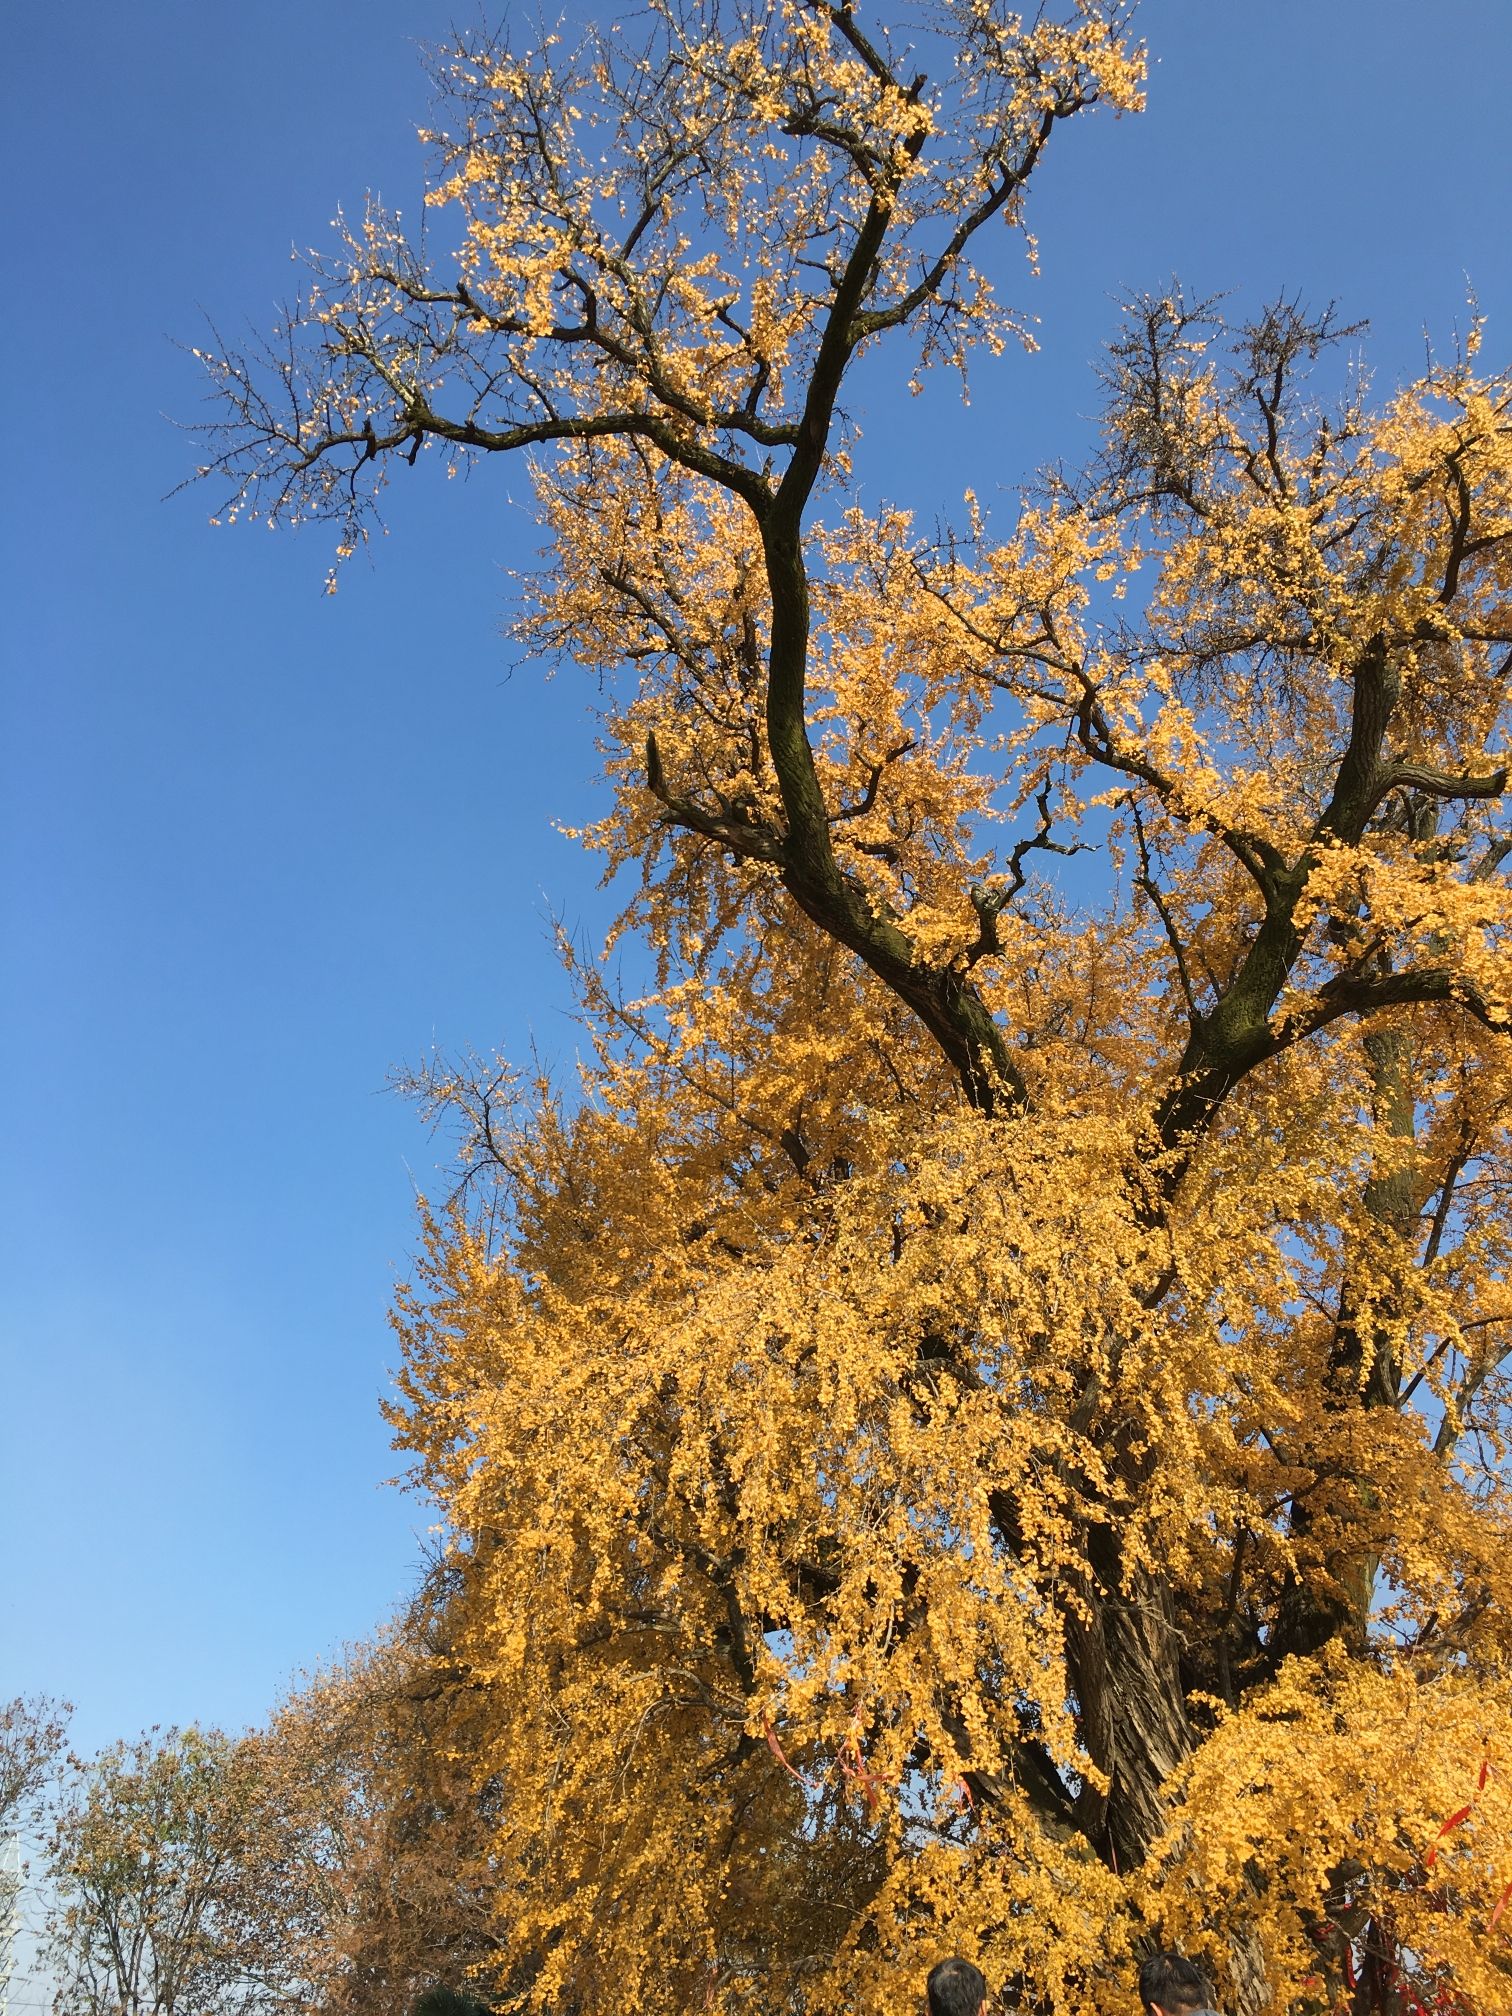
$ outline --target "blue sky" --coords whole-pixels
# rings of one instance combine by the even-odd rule
[[[294,281],[289,246],[323,241],[336,205],[373,188],[412,214],[421,194],[427,86],[417,55],[456,15],[433,0],[145,0],[19,10],[7,27],[6,170],[5,678],[0,819],[4,920],[1,1336],[4,1359],[0,1694],[41,1687],[73,1697],[86,1746],[159,1720],[255,1721],[291,1672],[372,1626],[415,1577],[429,1513],[382,1483],[394,1467],[377,1409],[392,1354],[384,1315],[436,1152],[384,1078],[434,1043],[573,1051],[544,921],[550,908],[589,931],[605,915],[591,865],[551,828],[593,806],[588,692],[514,660],[499,631],[534,543],[522,471],[496,466],[465,484],[396,484],[389,537],[325,599],[328,536],[208,529],[209,495],[166,497],[194,457],[165,416],[193,417],[202,310],[232,331],[266,322]],[[1151,111],[1060,134],[1032,203],[1044,275],[1016,293],[1041,319],[1042,354],[978,371],[969,415],[947,382],[911,402],[885,361],[866,375],[860,482],[932,517],[972,484],[988,502],[1049,457],[1086,451],[1095,357],[1121,288],[1182,280],[1250,307],[1284,289],[1372,320],[1369,353],[1382,388],[1421,362],[1424,329],[1447,341],[1474,282],[1498,357],[1512,345],[1512,156],[1502,140],[1512,21],[1506,0],[1147,0]]]

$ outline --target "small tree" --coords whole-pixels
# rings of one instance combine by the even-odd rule
[[[226,1933],[253,1787],[229,1738],[194,1728],[157,1732],[109,1748],[88,1764],[75,1764],[72,1785],[57,1817],[51,1851],[51,1875],[56,1901],[46,1952],[58,1984],[55,2006],[59,2016],[200,2016],[247,2007],[256,2000]]]
[[[0,1835],[17,1832],[33,1818],[52,1769],[63,1748],[71,1705],[44,1697],[17,1697],[0,1704]]]
[[[406,1626],[346,1656],[293,1691],[264,1728],[246,1736],[237,1755],[255,1790],[223,1920],[242,1975],[282,2004],[356,2016],[372,2010],[404,2012],[419,1994],[438,1983],[460,1985],[498,1953],[488,1884],[489,1800],[475,1785],[470,1758],[458,1748],[467,1737],[466,1705],[436,1641],[427,1592]]]
[[[20,1923],[20,1903],[25,1872],[21,1854],[21,1837],[37,1823],[43,1807],[43,1795],[65,1739],[71,1705],[40,1696],[14,1698],[0,1704],[0,1993],[10,1981]]]
[[[195,1729],[154,1732],[74,1767],[52,1841],[53,1910],[48,1955],[58,1983],[57,2016],[242,2016],[285,2009],[349,2016],[376,2009],[402,2012],[430,1985],[463,1981],[496,1952],[485,1891],[490,1814],[454,1744],[466,1729],[465,1708],[435,1644],[428,1586],[407,1627],[359,1649],[292,1692],[265,1726],[236,1739]]]
[[[641,882],[626,917],[652,948],[656,981],[633,1003],[578,970],[594,1050],[573,1103],[438,1068],[427,1090],[462,1125],[468,1189],[430,1224],[420,1284],[405,1305],[402,1435],[456,1535],[455,1647],[484,1708],[473,1768],[502,1790],[492,1842],[502,1959],[547,2007],[765,2010],[895,2004],[898,1968],[962,1946],[1060,2012],[1126,2007],[1131,1951],[1152,1936],[1206,1948],[1235,2010],[1425,2002],[1493,2015],[1510,1993],[1500,1886],[1512,1874],[1507,1333],[1509,1016],[1505,718],[1512,625],[1512,381],[1466,347],[1373,410],[1357,381],[1318,387],[1338,325],[1285,303],[1233,328],[1175,294],[1131,303],[1109,354],[1103,455],[1081,478],[1046,481],[1000,533],[973,506],[950,539],[854,505],[842,390],[859,357],[890,345],[907,376],[1009,341],[980,249],[1068,121],[1138,106],[1142,61],[1116,4],[1019,19],[990,0],[949,0],[896,31],[831,0],[748,8],[667,1],[640,28],[522,57],[495,43],[459,49],[433,204],[456,223],[455,258],[427,254],[371,209],[263,357],[211,356],[235,511],[334,517],[350,552],[394,461],[532,453],[551,556],[520,633],[605,675],[612,810],[589,840]],[[1033,874],[1076,850],[1078,879]]]

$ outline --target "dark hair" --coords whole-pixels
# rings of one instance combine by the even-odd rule
[[[435,1984],[421,1993],[411,2005],[409,2016],[490,2016],[482,2005],[458,1991],[443,1984]]]
[[[1211,2003],[1212,1992],[1208,1982],[1194,1964],[1179,1953],[1166,1951],[1153,1954],[1140,1966],[1138,1986],[1141,2002],[1148,2008],[1157,2006],[1169,2016],[1180,2016],[1183,2011],[1205,2011]]]
[[[955,1957],[941,1962],[932,1969],[927,1980],[927,1998],[931,2016],[978,2016],[987,1996],[987,1983],[979,1968],[963,1958]]]

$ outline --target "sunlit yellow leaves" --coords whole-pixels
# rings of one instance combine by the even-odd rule
[[[1024,189],[1056,127],[1093,104],[1135,110],[1144,72],[1122,9],[1079,0],[1064,20],[960,0],[894,28],[821,0],[722,10],[655,4],[636,34],[457,54],[433,206],[444,254],[427,260],[379,210],[350,228],[272,374],[209,358],[243,430],[223,460],[260,508],[337,517],[348,549],[393,457],[534,455],[545,564],[525,586],[516,639],[597,679],[607,800],[583,836],[617,884],[633,979],[564,943],[583,1013],[578,1076],[564,1088],[437,1068],[420,1089],[461,1124],[463,1180],[402,1300],[396,1429],[448,1526],[446,1675],[463,1679],[498,1960],[481,1985],[501,2003],[624,2014],[892,2008],[900,1969],[963,1947],[1052,2016],[1112,2016],[1137,1941],[1179,1938],[1209,1953],[1236,2016],[1329,2007],[1353,1940],[1474,2016],[1500,2016],[1501,1949],[1475,1942],[1511,1853],[1501,1775],[1509,1662],[1512,1007],[1504,800],[1512,582],[1512,378],[1466,350],[1373,406],[1336,317],[1283,301],[1236,328],[1176,291],[1128,303],[1107,354],[1101,453],[990,519],[970,496],[955,531],[855,503],[842,380],[858,356],[892,341],[899,384],[1022,333],[995,296],[987,224],[1023,229]],[[1474,1820],[1429,1869],[1434,1814],[1491,1759]]]
[[[906,1954],[969,1945],[1066,2014],[1122,2007],[1135,1924],[1158,1923],[1236,1981],[1241,1951],[1264,1960],[1278,2006],[1326,1993],[1349,1939],[1329,1916],[1337,1869],[1357,1861],[1423,1973],[1493,2010],[1495,1965],[1462,1927],[1490,1918],[1508,1851],[1505,1814],[1488,1796],[1451,1903],[1422,1873],[1435,1812],[1497,1734],[1512,1631],[1501,1588],[1508,1548],[1506,1132],[1512,1073],[1496,1028],[1512,1003],[1496,809],[1502,730],[1501,449],[1485,442],[1461,533],[1448,522],[1469,437],[1411,402],[1269,436],[1193,343],[1178,439],[1148,464],[1136,418],[1096,487],[1039,495],[999,534],[969,498],[959,540],[924,540],[904,512],[839,511],[809,529],[809,740],[837,864],[906,936],[918,968],[977,986],[1022,1060],[1026,1110],[984,1122],[898,999],[787,896],[780,865],[785,806],[767,734],[772,605],[758,529],[741,500],[638,441],[594,441],[539,472],[552,565],[529,589],[520,635],[599,674],[612,808],[586,838],[636,881],[620,928],[646,934],[654,971],[632,997],[571,951],[589,1041],[577,1104],[529,1103],[495,1136],[510,1232],[441,1219],[406,1318],[401,1433],[466,1546],[458,1618],[470,1663],[498,1703],[482,1768],[513,1788],[497,1839],[507,1952],[546,1962],[562,1993],[634,2008],[666,1994],[736,2011],[801,1978],[817,2001],[884,2007]],[[1113,1523],[1120,1576],[1174,1606],[1192,1752],[1169,1786],[1169,1827],[1142,1870],[1097,1852],[1089,1815],[1119,1788],[1077,1694],[1087,1640],[1119,1593],[1089,1570],[1089,1529]],[[1290,930],[1218,1118],[1194,1139],[1159,1139],[1160,1105],[1277,913]],[[1095,899],[1047,869],[1073,844],[1108,852]],[[1348,765],[1370,679],[1385,723],[1368,770]],[[797,356],[802,328],[771,324],[771,358]],[[1279,1669],[1274,1647],[1332,1620]]]
[[[1169,1836],[1152,1869],[1166,1923],[1185,1940],[1221,1961],[1224,1929],[1253,1913],[1312,2007],[1326,2009],[1345,1987],[1341,1951],[1372,1917],[1433,1965],[1429,1975],[1463,2007],[1497,2009],[1505,1998],[1505,1949],[1491,1921],[1512,1869],[1512,1728],[1505,1695],[1488,1694],[1451,1674],[1436,1679],[1403,1666],[1383,1672],[1330,1657],[1313,1666],[1292,1663],[1272,1688],[1222,1723],[1191,1766]],[[1255,1856],[1273,1857],[1279,1843],[1296,1873],[1289,1898],[1256,1894],[1247,1874]]]

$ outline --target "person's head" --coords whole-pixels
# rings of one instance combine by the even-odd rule
[[[1168,1951],[1154,1954],[1142,1964],[1139,1974],[1139,1996],[1144,2009],[1154,2016],[1188,2016],[1188,2012],[1206,2011],[1211,2003],[1211,1989],[1205,1978],[1193,1963],[1178,1953]]]
[[[932,1969],[927,1980],[927,1999],[930,2016],[979,2016],[986,1999],[987,1987],[985,1977],[973,1964],[956,1956],[941,1962]]]

